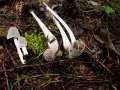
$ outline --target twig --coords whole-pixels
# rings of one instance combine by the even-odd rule
[[[93,55],[91,50],[86,46],[89,52],[87,52],[91,57],[92,55],[93,60],[100,64],[102,67],[110,73],[113,74],[103,63],[99,61],[96,55]]]
[[[6,78],[4,79],[6,79],[7,89],[8,90],[9,90],[9,82],[8,77],[6,71],[4,60],[2,66],[3,64],[3,70],[5,71],[4,74]]]
[[[0,70],[0,73],[5,72],[11,72],[15,70],[13,69],[8,69],[6,70]]]
[[[87,84],[99,84],[97,83],[101,84],[108,83],[109,85],[109,80],[84,80],[86,81],[75,82],[73,83],[80,84],[84,84],[82,83]]]

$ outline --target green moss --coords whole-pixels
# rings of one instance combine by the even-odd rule
[[[45,39],[44,35],[30,34],[26,33],[25,36],[26,39],[28,43],[28,49],[31,49],[35,51],[35,55],[36,54],[40,56],[42,54],[46,47],[45,40]]]
[[[104,5],[106,6],[103,6],[102,10],[107,14],[110,15],[111,13],[111,15],[115,14],[115,12],[114,8],[108,5]]]
[[[117,15],[117,13],[115,12],[117,12],[116,8],[119,8],[116,6],[119,6],[120,0],[109,0],[111,1],[108,0],[104,5],[102,8],[102,11],[106,13],[108,15]]]

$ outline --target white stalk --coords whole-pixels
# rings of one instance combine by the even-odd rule
[[[26,47],[22,47],[23,55],[28,55],[28,51],[27,51]]]
[[[57,19],[53,16],[53,20],[55,23],[57,27],[58,27],[62,37],[63,43],[64,48],[67,50],[71,45],[71,44],[65,32]]]
[[[25,65],[25,60],[23,59],[23,55],[20,49],[18,42],[18,41],[15,37],[14,41],[15,45],[16,46],[19,57],[23,65],[24,63]]]
[[[65,28],[67,31],[69,33],[72,44],[76,41],[76,39],[72,31],[63,19],[54,11],[44,2],[43,3],[46,7],[46,8],[52,15],[56,17],[56,19],[58,19]]]
[[[36,14],[32,11],[30,11],[30,12],[37,22],[41,28],[43,32],[45,35],[45,37],[49,39],[50,40],[52,40],[55,36],[50,32],[46,26],[40,19],[41,18],[38,18]]]

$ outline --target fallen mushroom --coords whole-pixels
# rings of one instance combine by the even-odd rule
[[[62,37],[63,43],[64,48],[67,50],[69,46],[70,48],[71,44],[71,43],[68,38],[62,27],[57,19],[53,16],[53,20],[55,23],[57,27],[58,27]]]
[[[61,17],[57,15],[57,13],[52,10],[44,1],[43,3],[48,11],[54,16],[57,17],[55,18],[59,20],[57,21],[60,21],[62,23],[66,30],[68,30],[68,32],[70,36],[71,41],[73,44],[76,40],[76,39],[73,33],[69,27],[66,23],[65,21],[64,23],[64,21]]]
[[[20,49],[19,42],[18,44],[18,39],[16,38],[20,37],[20,34],[17,28],[13,26],[9,28],[7,36],[7,39],[13,38],[14,40],[15,45],[17,49],[17,52],[22,63],[23,64],[25,64],[25,60],[23,59],[23,55]]]
[[[25,38],[21,36],[19,37],[18,38],[18,43],[20,48],[22,49],[23,55],[28,55],[28,52],[26,46],[27,46],[27,42]]]
[[[45,36],[48,40],[48,44],[49,48],[45,50],[43,55],[45,60],[47,61],[51,61],[55,60],[56,56],[56,54],[58,50],[59,45],[57,40],[55,36],[51,33],[44,23],[39,19],[41,18],[38,18],[36,14],[32,11],[30,11],[30,12],[39,25],[43,32]]]
[[[53,19],[59,29],[62,36],[64,49],[68,51],[69,55],[69,58],[73,58],[82,55],[80,54],[84,51],[85,47],[85,44],[81,39],[77,40],[76,39],[72,31],[62,18],[58,15],[57,14],[57,13],[50,8],[47,4],[43,2],[43,3],[48,11],[53,15]],[[61,27],[60,23],[64,26],[68,33],[70,37],[71,43],[69,40],[67,36],[62,28],[62,25]]]

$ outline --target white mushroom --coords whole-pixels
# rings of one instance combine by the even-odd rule
[[[53,20],[59,29],[60,32],[62,37],[63,43],[64,48],[67,50],[69,46],[70,48],[71,44],[71,43],[68,38],[62,27],[57,19],[53,16]]]
[[[48,44],[49,48],[45,51],[43,55],[46,61],[53,61],[54,60],[56,56],[55,57],[57,50],[58,52],[58,49],[59,45],[57,40],[55,36],[51,33],[44,23],[39,19],[41,18],[38,18],[36,14],[32,11],[30,11],[30,12],[39,25],[43,32],[45,36],[48,40]]]
[[[17,38],[20,37],[20,34],[18,30],[15,26],[13,26],[9,28],[7,36],[7,39],[13,38]]]
[[[59,29],[62,36],[63,41],[63,45],[65,49],[66,50],[67,50],[69,54],[69,58],[73,58],[79,56],[80,56],[80,54],[84,51],[85,47],[85,43],[80,39],[81,40],[76,40],[74,35],[72,31],[62,18],[54,11],[45,3],[43,1],[43,3],[46,7],[47,10],[53,15],[53,19]],[[68,38],[61,25],[60,24],[60,23],[64,26],[68,33],[70,37],[71,43],[70,42]]]
[[[17,28],[13,26],[14,27],[10,27],[8,31],[7,38],[8,39],[13,38],[14,40],[15,46],[16,46],[19,57],[23,65],[24,63],[25,65],[25,60],[23,59],[23,55],[20,49],[17,38],[21,36],[20,35],[19,32]]]
[[[21,48],[24,55],[28,55],[28,52],[26,46],[27,46],[27,42],[25,38],[21,36],[19,37],[18,38],[18,43],[20,48]]]
[[[76,39],[72,31],[63,19],[54,11],[44,2],[43,3],[48,11],[54,16],[57,17],[55,18],[59,20],[57,21],[60,21],[62,23],[66,30],[68,30],[68,32],[70,36],[71,41],[73,44],[76,40]]]

